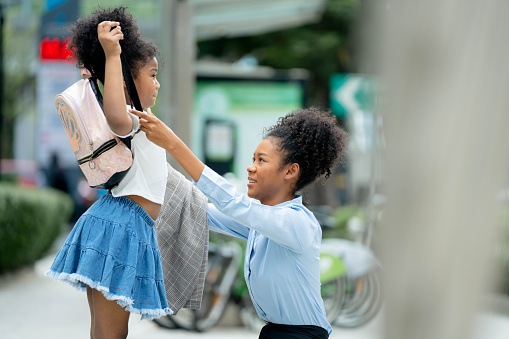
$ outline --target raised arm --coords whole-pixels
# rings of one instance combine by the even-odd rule
[[[140,117],[141,129],[143,131],[147,134],[147,138],[154,143],[163,148],[178,162],[191,177],[195,181],[199,180],[205,166],[202,161],[200,161],[176,134],[153,114],[152,114],[150,109],[147,109],[147,113],[134,110],[128,110],[132,113]]]
[[[104,92],[103,98],[105,115],[111,130],[116,134],[122,136],[129,134],[132,130],[133,122],[132,118],[127,114],[125,97],[123,83],[122,69],[120,56],[121,52],[121,47],[119,41],[123,39],[123,35],[119,22],[103,21],[98,26],[97,30],[98,34],[98,38],[104,51],[106,59],[105,69]]]

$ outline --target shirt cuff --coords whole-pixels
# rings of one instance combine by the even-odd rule
[[[133,123],[131,132],[126,135],[122,136],[117,134],[110,130],[114,135],[120,138],[126,138],[134,136],[139,129],[140,127],[139,117],[129,112],[127,112],[131,117]]]
[[[195,184],[198,189],[205,193],[208,192],[212,191],[212,190],[215,185],[211,184],[218,181],[217,178],[218,174],[207,166],[205,165],[203,170],[199,179]],[[215,180],[213,179],[216,178]]]

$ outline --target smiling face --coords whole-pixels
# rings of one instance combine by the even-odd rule
[[[158,70],[158,63],[156,58],[152,58],[149,62],[139,69],[137,77],[134,80],[141,104],[144,110],[151,107],[155,104],[156,99],[160,85],[156,78]]]
[[[294,190],[291,188],[294,182],[295,176],[291,171],[292,166],[297,164],[288,164],[281,167],[281,152],[275,146],[273,138],[266,138],[260,142],[254,153],[253,163],[247,168],[248,174],[248,196],[258,200],[263,204],[272,206],[293,199]]]

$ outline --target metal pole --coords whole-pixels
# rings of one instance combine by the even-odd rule
[[[195,48],[196,42],[192,20],[192,5],[189,1],[183,0],[165,1],[163,9],[164,13],[163,23],[165,30],[168,34],[164,38],[162,50],[164,57],[166,66],[161,79],[162,91],[160,96],[162,99],[161,103],[164,110],[161,119],[170,126],[181,139],[189,146],[191,141],[191,119],[195,82],[195,75],[193,67],[195,58]],[[185,175],[185,171],[170,157],[168,157],[170,164]]]
[[[368,199],[368,220],[366,229],[365,233],[363,237],[363,245],[369,248],[371,248],[373,231],[375,223],[375,204],[374,200],[376,191],[376,184],[377,180],[376,175],[377,148],[378,124],[379,114],[378,109],[373,109],[372,143],[371,148],[370,171],[370,183]]]
[[[194,30],[192,22],[192,4],[188,1],[181,0],[177,1],[176,20],[174,47],[174,76],[173,78],[174,84],[173,88],[176,101],[175,129],[177,130],[179,136],[188,146],[190,142],[190,121],[191,117],[195,83],[195,76],[193,67],[195,56],[195,39]]]

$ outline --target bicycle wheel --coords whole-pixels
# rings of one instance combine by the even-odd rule
[[[199,310],[185,309],[186,308],[179,310],[177,314],[169,316],[176,326],[183,329],[190,330],[200,331],[197,325],[197,322],[206,316],[204,315],[209,312],[211,307],[211,300],[213,296],[216,282],[219,278],[218,272],[220,271],[223,259],[219,254],[215,247],[211,245],[209,252],[206,272],[204,288],[201,307]]]
[[[177,327],[171,318],[172,317],[167,315],[160,318],[154,319],[153,320],[155,323],[161,327],[168,329],[173,329],[177,328]]]
[[[334,321],[339,315],[342,309],[344,301],[345,295],[345,282],[346,278],[343,276],[341,276],[336,279],[327,282],[321,285],[321,294],[324,304],[326,315],[327,320],[330,322]]]
[[[231,287],[225,294],[217,292],[217,289],[209,289],[208,291],[204,291],[202,302],[202,307],[198,310],[195,311],[195,330],[201,332],[206,330],[214,326],[219,321],[223,314],[228,304],[231,291]]]
[[[373,270],[367,274],[356,279],[347,279],[346,300],[339,314],[333,322],[336,326],[348,328],[358,327],[368,322],[377,314],[383,303],[381,282],[380,280],[378,270]]]
[[[171,316],[174,323],[179,327],[189,330],[204,331],[212,327],[219,321],[225,310],[229,301],[234,281],[237,275],[241,252],[237,244],[221,245],[221,247],[210,244],[209,249],[209,256],[201,307],[199,310],[194,310],[184,309],[179,311],[177,315]]]
[[[184,309],[179,310],[177,314],[175,315],[169,315],[168,318],[174,323],[176,328],[179,328],[189,330],[196,330],[195,323],[195,318],[196,318],[194,310],[190,309],[182,308]]]

